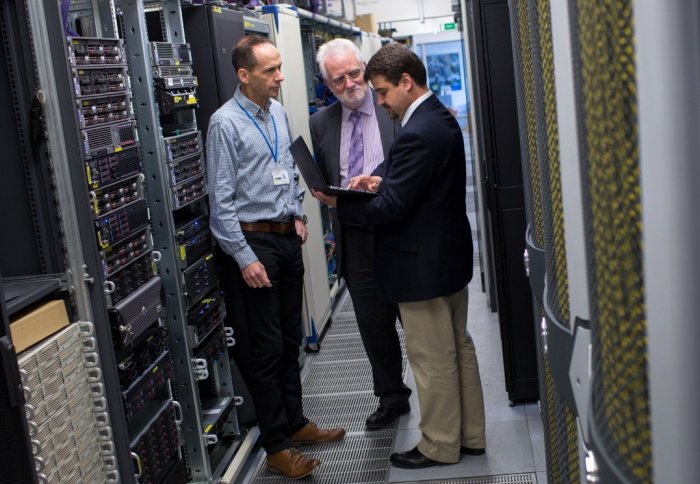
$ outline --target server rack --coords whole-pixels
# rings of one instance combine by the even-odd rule
[[[28,424],[24,416],[24,396],[20,389],[20,377],[16,354],[9,333],[9,317],[11,313],[7,310],[4,292],[4,281],[0,280],[2,284],[0,291],[0,316],[1,320],[0,327],[0,427],[1,435],[14,435],[16,440],[12,441],[5,439],[0,440],[0,450],[7,458],[4,472],[6,477],[14,482],[28,482],[34,483],[38,482],[36,474],[36,464],[32,451]]]
[[[206,138],[209,117],[222,105],[232,97],[238,84],[238,77],[233,68],[231,57],[233,45],[245,35],[244,21],[242,12],[211,5],[204,5],[183,9],[183,25],[193,52],[194,66],[200,80],[200,88],[199,107],[197,111],[197,125]]]
[[[179,51],[178,43],[159,45],[148,42],[148,20],[155,18],[164,30],[154,36],[159,40],[182,39],[179,2],[109,2],[74,2],[62,16],[58,4],[3,2],[2,27],[8,57],[4,59],[3,90],[8,89],[16,107],[2,123],[19,131],[7,183],[12,200],[4,200],[2,217],[19,220],[15,241],[3,236],[1,242],[7,250],[2,263],[4,275],[21,276],[3,280],[3,288],[16,298],[2,304],[4,318],[29,301],[60,293],[70,304],[71,320],[94,321],[80,325],[84,349],[66,345],[56,363],[43,363],[51,352],[47,349],[24,361],[23,380],[19,380],[16,359],[3,359],[3,390],[5,373],[13,382],[13,391],[3,403],[3,414],[27,411],[27,419],[2,420],[20,426],[11,433],[58,443],[56,417],[44,426],[26,421],[45,418],[50,414],[32,412],[32,405],[59,405],[55,394],[64,394],[70,402],[59,412],[89,412],[98,420],[63,440],[58,453],[36,445],[16,446],[7,455],[18,455],[6,472],[22,471],[16,482],[42,480],[42,459],[33,460],[32,451],[55,467],[50,478],[93,480],[101,482],[159,482],[212,481],[222,474],[239,444],[236,410],[241,399],[234,394],[226,348],[235,342],[230,331],[222,325],[224,315],[206,223],[204,161],[192,108],[196,103],[197,77],[167,62],[158,62],[164,48]],[[78,447],[85,451],[93,440],[100,442],[101,463],[86,460],[76,467],[68,464]],[[31,373],[44,365],[64,365],[65,390],[51,373]],[[4,324],[3,355],[13,354]],[[16,393],[19,382],[31,389],[40,380],[42,389]],[[88,389],[95,408],[86,411],[83,400]],[[36,87],[34,102],[24,86]],[[66,342],[62,332],[57,341]]]
[[[690,196],[699,182],[693,161],[699,141],[693,130],[698,123],[698,21],[697,6],[686,1],[671,5],[652,5],[645,2],[552,2],[541,0],[513,1],[509,2],[518,38],[513,52],[521,67],[515,71],[524,88],[519,112],[526,120],[522,138],[537,140],[523,158],[524,173],[530,181],[530,224],[539,226],[540,244],[533,235],[530,240],[530,275],[533,294],[542,306],[537,341],[545,392],[541,406],[545,428],[548,482],[687,482],[697,472],[692,462],[700,444],[693,406],[698,387],[692,383],[699,359],[691,341],[697,341],[696,308],[697,258],[694,249],[698,234]]]
[[[538,399],[538,383],[531,293],[522,263],[522,255],[525,245],[523,234],[526,228],[524,191],[522,175],[515,84],[508,3],[504,0],[474,0],[468,4],[470,37],[474,41],[470,45],[471,58],[474,64],[477,94],[474,99],[477,110],[478,139],[483,189],[493,254],[496,293],[502,342],[507,392],[512,403]]]
[[[144,155],[143,164],[149,194],[154,202],[150,209],[154,243],[161,255],[159,267],[165,293],[166,318],[174,360],[175,394],[182,408],[183,447],[188,479],[197,482],[214,480],[223,474],[240,443],[236,406],[243,402],[234,393],[227,347],[235,342],[231,330],[224,327],[223,319],[225,315],[218,287],[218,267],[206,226],[207,209],[202,137],[195,120],[195,111],[199,101],[199,78],[191,48],[186,42],[180,1],[149,2],[148,12],[141,1],[121,2],[121,15],[134,89],[133,93]],[[150,28],[143,19],[151,18]]]
[[[88,206],[75,203],[77,198],[88,197],[87,188],[77,182],[84,172],[79,163],[69,163],[69,159],[80,159],[76,143],[64,144],[64,135],[77,135],[75,128],[75,110],[70,104],[70,97],[57,95],[67,83],[63,35],[56,4],[45,7],[43,3],[5,2],[3,6],[3,31],[9,47],[4,65],[11,66],[9,80],[15,107],[8,114],[14,116],[17,135],[8,146],[15,146],[15,138],[19,148],[10,159],[11,174],[23,169],[26,179],[18,182],[11,194],[19,196],[2,204],[4,213],[14,212],[20,216],[19,231],[13,238],[2,238],[8,249],[2,253],[15,258],[12,262],[2,261],[14,276],[22,276],[14,281],[18,297],[8,305],[11,313],[18,306],[50,296],[55,297],[58,289],[67,302],[71,320],[93,321],[95,327],[108,328],[108,320],[102,300],[102,286],[94,284],[98,266]],[[118,409],[120,402],[114,385],[116,372],[114,362],[109,358],[111,345],[108,333],[102,330],[91,347],[99,350],[102,361],[93,356],[91,360],[96,372],[92,377],[90,388],[100,400],[102,438],[105,457],[113,452],[117,459],[97,464],[104,473],[100,479],[116,481],[124,471],[124,482],[129,482],[130,460],[126,448],[119,446],[125,442],[125,427],[120,420],[112,421],[105,411]],[[34,470],[19,477],[17,482],[49,478],[52,470],[50,463],[37,458]],[[36,415],[28,399],[38,407],[43,402],[29,398],[33,394],[25,387],[30,386],[31,372],[25,370],[22,381],[26,416],[29,421]],[[32,439],[46,444],[44,430],[38,423],[29,426]],[[23,229],[34,225],[35,240],[26,241],[18,237]],[[52,379],[53,388],[58,395],[67,388],[63,383]],[[83,423],[95,422],[96,410],[91,408]],[[31,450],[39,455],[43,446],[34,444]],[[33,106],[25,86],[36,96]],[[83,373],[70,388],[75,389],[78,381],[85,381]],[[73,185],[79,187],[75,194],[72,189]],[[63,465],[61,472],[66,473],[67,468]]]

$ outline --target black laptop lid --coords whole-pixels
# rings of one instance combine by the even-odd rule
[[[290,146],[290,151],[299,170],[309,188],[331,195],[358,196],[375,196],[379,194],[369,191],[329,186],[322,173],[312,156],[310,151],[303,138],[300,135]]]
[[[306,183],[312,189],[326,193],[329,185],[324,178],[323,175],[312,156],[310,151],[303,138],[300,135],[290,146],[290,151],[298,168]]]

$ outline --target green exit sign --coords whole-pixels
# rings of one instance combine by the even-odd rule
[[[443,29],[447,31],[450,30],[456,30],[457,27],[456,23],[452,22],[454,23],[447,23],[443,24]]]

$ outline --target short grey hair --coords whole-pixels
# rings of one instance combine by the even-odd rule
[[[337,38],[323,44],[319,48],[316,56],[316,60],[319,66],[322,76],[326,80],[328,80],[326,71],[325,62],[329,57],[335,56],[343,53],[352,52],[356,57],[360,64],[364,64],[361,52],[355,43],[347,39],[341,38]]]

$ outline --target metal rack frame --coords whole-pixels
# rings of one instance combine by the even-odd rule
[[[169,178],[166,172],[165,155],[162,141],[158,105],[153,92],[153,78],[148,33],[146,29],[146,10],[142,0],[127,0],[120,3],[132,81],[132,92],[139,126],[138,130],[143,153],[143,166],[151,202],[150,210],[153,233],[154,245],[161,254],[159,266],[166,297],[166,319],[171,338],[171,349],[175,366],[176,397],[183,409],[181,429],[187,464],[193,481],[211,481],[223,469],[215,469],[209,459],[207,447],[215,442],[206,434],[197,383],[198,379],[187,323],[187,306],[183,296],[184,286],[178,261],[178,247],[174,238],[176,230],[173,218]],[[185,39],[179,0],[166,0],[161,3],[163,33],[167,42],[184,43]],[[217,367],[220,395],[234,400],[228,355],[221,356]],[[226,454],[233,453],[229,448]]]

